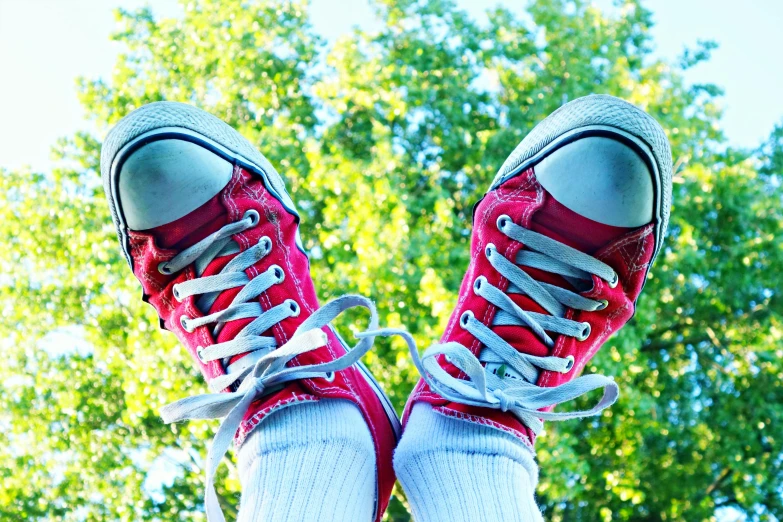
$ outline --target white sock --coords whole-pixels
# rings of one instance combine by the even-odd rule
[[[416,522],[537,522],[544,521],[534,499],[535,488],[538,478],[538,470],[531,451],[513,436],[492,428],[444,416],[433,411],[429,404],[420,403],[415,405],[394,456],[394,468],[408,498]]]
[[[255,428],[239,450],[238,461],[243,492],[241,499],[238,522],[301,522],[305,521],[342,522],[346,521],[371,522],[375,511],[376,479],[375,449],[369,430],[359,409],[351,402],[340,400],[322,400],[318,402],[291,406],[273,413]]]

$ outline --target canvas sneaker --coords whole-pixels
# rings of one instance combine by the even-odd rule
[[[411,353],[422,377],[406,405],[405,421],[414,403],[429,403],[437,413],[470,422],[490,426],[514,435],[531,449],[545,419],[560,420],[597,414],[616,400],[619,388],[612,379],[599,375],[577,376],[607,339],[633,316],[636,303],[656,254],[660,251],[669,216],[671,196],[671,151],[664,131],[654,119],[631,104],[610,96],[594,95],[572,101],[550,115],[532,130],[503,164],[489,190],[474,209],[470,264],[461,286],[458,302],[440,342],[420,356],[415,350]],[[553,411],[553,406],[601,388],[604,396],[586,411]]]
[[[358,406],[374,439],[377,474],[376,521],[381,519],[395,481],[390,459],[401,427],[390,401],[359,359],[371,346],[375,336],[392,334],[392,330],[379,330],[373,303],[360,296],[343,296],[320,308],[309,270],[309,261],[299,237],[299,216],[279,174],[261,153],[229,125],[201,110],[181,103],[159,102],[143,106],[122,119],[110,132],[102,148],[101,165],[104,186],[124,254],[143,289],[143,298],[158,311],[162,327],[178,336],[214,393],[188,398],[163,408],[165,422],[199,418],[224,418],[208,455],[206,509],[209,520],[223,520],[213,485],[215,469],[233,439],[238,447],[267,415],[279,409],[326,399],[344,399]],[[371,311],[370,325],[350,350],[328,323],[343,310],[358,305]]]

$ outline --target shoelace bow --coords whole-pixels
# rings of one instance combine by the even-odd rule
[[[198,349],[198,356],[204,362],[227,359],[235,355],[248,354],[226,367],[226,375],[218,377],[207,384],[213,393],[238,384],[235,392],[205,394],[180,400],[163,407],[160,412],[164,422],[169,423],[192,419],[224,419],[216,433],[207,456],[205,484],[205,509],[209,522],[225,522],[214,486],[214,477],[219,464],[229,447],[250,404],[259,397],[277,390],[290,381],[319,377],[332,380],[335,372],[351,367],[372,347],[375,337],[397,335],[405,339],[411,350],[416,351],[412,336],[402,330],[378,327],[377,311],[372,301],[362,296],[346,295],[337,298],[316,311],[302,323],[288,342],[278,347],[274,338],[260,335],[282,320],[299,314],[299,305],[291,299],[264,312],[256,297],[284,279],[285,273],[277,264],[250,280],[244,271],[270,253],[273,244],[268,237],[262,237],[258,244],[237,255],[217,275],[201,277],[174,285],[174,295],[178,301],[198,294],[197,306],[202,310],[208,309],[220,292],[233,288],[243,287],[225,310],[196,319],[183,316],[180,320],[186,331],[213,323],[215,335],[229,321],[246,318],[255,318],[231,340]],[[369,329],[355,335],[359,342],[343,356],[325,363],[287,367],[287,363],[299,355],[326,346],[329,337],[322,329],[342,312],[353,307],[364,307],[370,311]],[[257,211],[251,210],[239,221],[225,226],[161,265],[158,270],[171,275],[194,262],[199,277],[214,258],[240,251],[230,237],[257,225],[260,219]]]
[[[551,356],[541,357],[519,352],[467,310],[460,318],[460,326],[476,337],[484,345],[478,357],[461,344],[454,342],[433,345],[421,355],[412,346],[411,355],[418,370],[432,390],[450,401],[511,412],[537,434],[543,427],[543,420],[562,420],[596,415],[616,401],[620,390],[613,379],[600,375],[585,375],[555,387],[540,387],[535,384],[541,370],[568,373],[574,365],[573,357],[564,358]],[[509,281],[509,288],[505,293],[481,276],[474,282],[473,291],[498,308],[491,326],[528,326],[550,349],[555,344],[547,331],[586,340],[590,333],[590,325],[564,318],[568,308],[592,312],[605,308],[607,303],[586,298],[572,291],[550,284],[537,281],[517,265],[527,266],[562,276],[576,288],[596,275],[615,287],[619,278],[610,266],[586,254],[548,237],[513,223],[510,217],[503,215],[497,221],[497,228],[509,238],[526,245],[516,256],[515,263],[502,256],[493,244],[486,245],[485,254],[492,266]],[[562,412],[543,412],[539,409],[569,401],[598,388],[604,388],[603,398],[593,407],[585,411]],[[546,310],[548,314],[525,311],[510,298],[508,293],[525,294]],[[469,380],[455,378],[443,369],[437,360],[440,354],[463,372]],[[506,368],[513,370],[521,379],[504,374]]]

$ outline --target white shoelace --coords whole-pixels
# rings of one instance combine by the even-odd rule
[[[484,345],[478,357],[461,344],[454,342],[433,345],[421,355],[412,347],[411,354],[419,372],[432,390],[450,401],[511,412],[537,434],[543,427],[543,420],[562,420],[596,415],[616,401],[620,390],[613,379],[600,375],[582,376],[556,387],[543,387],[535,385],[541,370],[568,373],[573,367],[575,359],[550,356],[541,357],[519,352],[490,328],[478,321],[469,310],[460,317],[460,326],[476,337]],[[547,331],[586,340],[590,334],[590,325],[564,318],[568,308],[589,311],[604,309],[608,303],[586,298],[572,291],[534,279],[517,265],[522,265],[560,275],[577,288],[591,281],[594,274],[615,287],[619,278],[612,268],[595,258],[550,238],[515,224],[510,217],[503,215],[497,221],[497,228],[508,237],[525,245],[526,249],[519,252],[514,263],[502,256],[492,244],[486,246],[485,255],[495,269],[509,281],[509,288],[505,293],[481,276],[474,281],[473,292],[498,307],[492,326],[527,326],[550,348],[555,345]],[[569,412],[543,412],[539,409],[569,401],[598,388],[604,388],[604,395],[596,405],[588,410]],[[542,314],[523,310],[509,297],[509,293],[524,294],[531,298],[550,314]],[[438,358],[441,354],[467,376],[467,380],[454,378],[439,365]]]
[[[258,244],[237,255],[217,275],[198,278],[174,285],[175,298],[179,300],[199,294],[197,304],[202,311],[208,309],[220,292],[233,288],[243,287],[225,310],[196,319],[183,316],[180,320],[187,332],[204,325],[215,324],[215,334],[229,321],[245,318],[255,318],[231,340],[197,350],[202,361],[227,360],[232,356],[248,352],[245,356],[226,367],[226,375],[218,377],[208,383],[211,391],[216,392],[238,383],[236,391],[228,393],[213,393],[186,398],[165,406],[161,411],[164,422],[169,423],[193,419],[209,419],[224,418],[209,449],[206,465],[205,496],[205,511],[210,522],[225,522],[214,486],[214,477],[219,464],[229,447],[250,404],[260,397],[280,389],[288,382],[302,379],[319,378],[334,379],[334,372],[346,369],[358,361],[372,346],[376,336],[401,335],[415,352],[413,338],[406,331],[395,329],[379,329],[377,312],[372,301],[361,296],[345,295],[337,298],[316,311],[302,323],[288,342],[277,348],[275,338],[260,335],[282,320],[299,314],[299,305],[291,299],[264,312],[257,299],[260,294],[284,280],[285,274],[277,264],[251,280],[244,271],[268,254],[273,247],[269,237],[262,237]],[[369,329],[355,335],[359,342],[343,356],[325,363],[287,367],[287,363],[299,355],[326,346],[329,337],[322,329],[343,311],[355,307],[364,307],[370,311]],[[241,221],[227,225],[161,265],[158,270],[171,275],[194,262],[198,276],[215,257],[239,252],[231,236],[253,227],[259,223],[259,214],[251,209]]]

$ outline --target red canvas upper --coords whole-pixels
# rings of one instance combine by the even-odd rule
[[[260,177],[236,165],[231,180],[221,192],[197,210],[174,222],[148,231],[129,231],[131,253],[135,275],[142,284],[145,299],[156,308],[166,329],[174,332],[190,353],[194,362],[208,380],[226,373],[220,360],[204,363],[196,356],[198,347],[205,347],[229,340],[253,320],[248,318],[227,322],[215,339],[208,326],[195,328],[190,334],[180,325],[180,317],[198,318],[205,316],[195,305],[193,297],[186,298],[180,303],[173,296],[173,285],[197,277],[192,265],[173,275],[163,275],[158,270],[158,265],[227,224],[241,220],[246,210],[255,209],[262,218],[257,226],[232,237],[243,252],[267,235],[274,243],[269,254],[245,271],[251,279],[276,264],[285,270],[285,283],[272,286],[258,298],[263,309],[267,310],[289,299],[296,300],[301,310],[299,316],[286,318],[264,335],[273,335],[279,347],[287,342],[302,322],[319,307],[313,283],[309,271],[309,260],[297,244],[298,220],[266,188]],[[374,440],[377,460],[379,501],[378,522],[386,507],[394,481],[391,459],[396,437],[379,398],[358,370],[351,367],[336,373],[332,382],[321,378],[305,379],[287,383],[283,389],[254,401],[248,410],[236,435],[236,444],[240,445],[267,414],[292,403],[317,401],[324,398],[349,400],[361,410]],[[344,347],[329,328],[323,328],[329,337],[327,346],[299,355],[289,365],[309,365],[331,361],[346,353]],[[227,308],[241,287],[221,292],[208,313]],[[217,274],[236,254],[216,258],[207,267],[202,276]]]
[[[555,200],[537,181],[532,167],[487,193],[475,210],[470,264],[461,286],[458,302],[440,342],[458,342],[478,356],[482,343],[459,325],[460,318],[465,311],[472,311],[475,318],[491,328],[518,351],[539,356],[574,357],[574,366],[567,374],[542,370],[536,384],[543,387],[554,387],[569,381],[579,374],[603,343],[632,317],[636,299],[641,291],[648,267],[653,257],[655,243],[652,223],[639,228],[629,229],[600,224],[573,212]],[[523,246],[498,230],[496,223],[501,215],[508,215],[515,223],[589,254],[612,267],[619,275],[619,284],[614,288],[600,278],[593,276],[593,287],[580,295],[595,300],[606,300],[608,304],[605,309],[589,312],[570,309],[565,318],[590,323],[592,332],[584,342],[566,335],[556,336],[554,348],[548,348],[529,328],[518,326],[491,326],[497,307],[472,291],[474,282],[480,275],[504,292],[510,284],[490,263],[484,253],[486,246],[492,242],[504,258],[513,260]],[[403,421],[407,421],[413,403],[420,401],[432,404],[436,412],[471,422],[488,425],[515,435],[532,449],[535,439],[534,433],[511,413],[452,402],[433,392],[422,378],[417,385],[408,402]],[[561,276],[528,267],[521,267],[535,279],[573,290]],[[526,295],[509,294],[516,304],[526,311],[548,313]],[[441,364],[452,376],[464,377],[458,369],[441,358]]]

